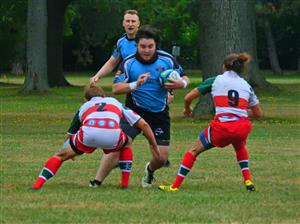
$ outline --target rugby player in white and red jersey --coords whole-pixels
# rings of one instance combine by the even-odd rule
[[[215,109],[215,118],[204,131],[200,133],[198,139],[194,144],[185,154],[179,168],[175,181],[169,186],[161,185],[159,189],[167,191],[177,191],[186,176],[192,168],[197,156],[203,152],[214,147],[224,147],[231,144],[233,145],[236,155],[243,177],[245,186],[248,191],[256,191],[250,176],[250,172],[248,164],[248,153],[246,147],[246,143],[247,137],[251,130],[251,123],[248,119],[248,115],[257,119],[261,117],[263,113],[260,107],[258,98],[251,87],[241,76],[244,71],[246,65],[250,60],[250,56],[245,52],[240,54],[231,54],[225,57],[223,67],[224,73],[215,77],[212,77],[204,81],[199,87],[192,90],[185,96],[184,100],[185,104],[183,112],[185,116],[190,116],[192,112],[191,102],[200,96],[210,92],[213,98]]]
[[[86,101],[75,115],[68,133],[69,135],[66,146],[61,149],[47,160],[36,181],[32,187],[32,189],[41,189],[44,183],[52,177],[57,171],[63,162],[73,158],[84,153],[91,153],[98,148],[102,148],[105,153],[118,152],[123,159],[121,167],[123,177],[119,187],[123,188],[127,188],[131,169],[131,160],[127,160],[126,157],[132,157],[128,154],[132,151],[127,149],[127,145],[131,144],[132,139],[125,134],[119,126],[120,120],[122,117],[127,120],[130,125],[140,128],[152,147],[150,148],[153,156],[152,163],[158,162],[161,163],[160,158],[160,151],[158,147],[153,133],[148,123],[137,114],[131,110],[122,106],[120,102],[114,98],[110,97],[104,97],[104,93],[101,88],[93,84],[89,84],[85,89],[84,96]]]

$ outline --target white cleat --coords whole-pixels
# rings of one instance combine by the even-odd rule
[[[154,176],[153,173],[149,172],[148,167],[150,163],[151,162],[148,162],[145,167],[145,173],[142,179],[141,184],[143,188],[153,187],[152,186],[152,184],[154,180]]]

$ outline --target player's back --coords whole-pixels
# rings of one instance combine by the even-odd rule
[[[116,58],[120,56],[121,60],[121,61],[125,59],[128,56],[136,53],[136,43],[134,39],[129,39],[126,34],[119,38],[118,40],[115,48],[113,52],[113,57]]]
[[[226,114],[230,115],[231,114],[236,115],[240,117],[248,117],[247,110],[249,103],[250,98],[251,100],[251,95],[253,95],[252,90],[249,84],[242,78],[236,73],[232,71],[226,71],[221,75],[217,76],[212,86],[212,94],[214,102],[216,109],[216,115],[221,114]]]
[[[120,102],[115,99],[111,97],[93,97],[91,100],[82,105],[80,109],[79,116],[81,121],[84,122],[84,120],[94,118],[102,118],[111,119],[115,120],[116,123],[119,123],[120,119],[122,116],[122,106]]]

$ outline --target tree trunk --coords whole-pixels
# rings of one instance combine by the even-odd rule
[[[196,103],[195,107],[192,113],[192,116],[195,117],[205,119],[212,119],[215,112],[215,109],[213,103],[212,95],[211,94],[207,94],[203,96],[201,96],[200,100]]]
[[[265,17],[264,22],[264,29],[266,37],[268,49],[268,52],[270,63],[271,68],[274,73],[281,74],[282,72],[282,70],[279,64],[276,47],[272,31],[269,20],[267,17]]]
[[[248,52],[252,55],[253,60],[250,64],[249,72],[244,76],[252,85],[259,86],[266,86],[267,83],[263,77],[259,75],[258,70],[256,48],[256,38],[254,12],[254,1],[250,0],[220,0],[218,1],[200,1],[199,22],[201,35],[200,36],[200,46],[203,80],[222,73],[222,68],[224,57],[230,53]],[[201,116],[211,112],[213,109],[206,107],[200,107],[201,101],[195,108],[193,114]],[[206,97],[201,100],[207,100],[212,98]],[[212,103],[208,103],[208,105],[212,105]]]
[[[24,91],[34,91],[32,90],[44,91],[48,90],[47,71],[47,34],[47,4],[46,0],[28,0],[27,25],[27,71],[23,88]]]
[[[51,0],[47,2],[48,21],[47,40],[47,47],[48,79],[48,83],[50,87],[61,86],[66,86],[70,85],[63,75],[63,30],[64,16],[65,10],[70,0]]]
[[[12,74],[20,75],[25,73],[24,72],[23,68],[22,63],[18,62],[14,62],[12,64],[12,68],[11,70]]]

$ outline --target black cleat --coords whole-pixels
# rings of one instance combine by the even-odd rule
[[[253,192],[255,191],[255,188],[253,182],[250,180],[246,180],[245,182],[245,186],[248,191]]]
[[[92,188],[96,188],[100,187],[102,182],[95,179],[94,180],[90,180],[89,188],[90,187]]]

